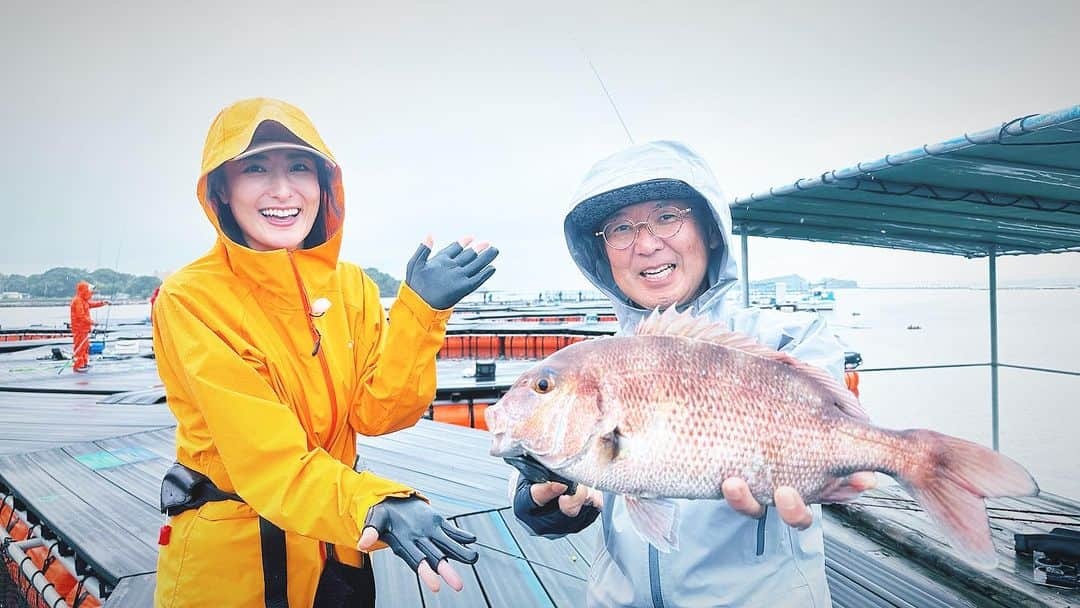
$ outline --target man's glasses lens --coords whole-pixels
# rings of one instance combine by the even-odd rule
[[[681,209],[672,206],[654,209],[649,215],[646,221],[635,223],[628,220],[620,220],[606,225],[603,230],[603,238],[608,245],[616,249],[624,249],[630,247],[635,241],[639,231],[642,226],[646,227],[653,235],[659,238],[669,238],[675,236],[682,226],[685,216],[689,213],[689,209]]]

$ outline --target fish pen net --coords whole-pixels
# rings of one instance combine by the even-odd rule
[[[101,608],[102,602],[95,593],[96,579],[88,573],[77,577],[57,554],[57,542],[46,544],[36,537],[20,543],[10,536],[5,536],[0,544],[0,559],[3,563],[3,568],[0,572],[0,608]]]
[[[49,608],[41,594],[35,590],[29,579],[23,575],[20,566],[10,554],[11,537],[6,537],[0,549],[0,559],[3,563],[3,568],[0,572],[0,608]]]

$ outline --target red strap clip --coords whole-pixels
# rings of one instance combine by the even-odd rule
[[[168,545],[170,541],[172,528],[170,524],[166,524],[161,526],[159,532],[158,544],[162,546]]]

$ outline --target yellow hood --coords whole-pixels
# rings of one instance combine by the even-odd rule
[[[211,173],[246,150],[251,144],[260,126],[269,121],[284,127],[290,134],[330,159],[333,166],[328,167],[329,189],[321,194],[321,213],[326,241],[309,249],[298,249],[293,254],[302,275],[319,284],[325,274],[334,270],[338,260],[345,207],[341,168],[307,116],[299,108],[279,100],[267,98],[253,98],[234,103],[221,111],[211,125],[204,147],[201,171],[197,186],[197,195],[208,218],[218,233],[218,246],[224,248],[233,271],[271,289],[283,282],[286,288],[294,279],[290,276],[283,276],[281,269],[286,267],[288,253],[283,250],[264,252],[256,251],[235,242],[224,232],[219,220],[217,202],[208,190],[208,178]]]

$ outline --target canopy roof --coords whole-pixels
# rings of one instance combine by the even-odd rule
[[[1080,105],[1054,112],[1017,118],[994,128],[838,170],[735,200],[731,206],[736,234],[881,247],[967,256],[1014,255],[1080,250]]]

